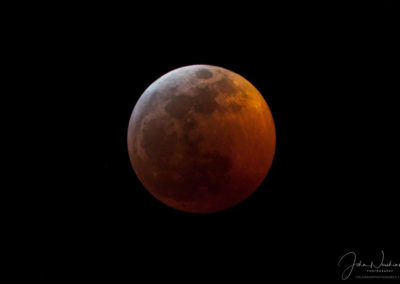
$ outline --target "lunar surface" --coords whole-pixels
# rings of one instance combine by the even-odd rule
[[[209,213],[224,210],[237,204],[249,197],[261,184],[270,169],[275,151],[276,136],[274,122],[270,109],[262,96],[254,86],[240,75],[220,67],[205,65],[192,65],[171,71],[157,80],[146,89],[135,106],[129,122],[127,141],[131,164],[139,179],[147,190],[160,201],[178,210],[195,213]]]

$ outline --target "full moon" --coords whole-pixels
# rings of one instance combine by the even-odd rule
[[[127,141],[130,160],[136,175],[147,190],[156,198],[168,206],[182,211],[194,213],[208,213],[220,211],[230,208],[246,199],[258,188],[265,178],[271,166],[275,151],[276,140],[275,127],[271,112],[264,98],[252,84],[241,76],[224,68],[207,65],[194,65],[176,69],[162,76],[148,87],[140,97],[133,110],[128,126]]]

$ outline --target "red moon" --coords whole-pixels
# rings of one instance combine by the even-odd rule
[[[128,149],[131,163],[137,176],[147,190],[155,197],[166,205],[182,211],[194,213],[210,213],[224,210],[234,206],[249,197],[263,181],[271,166],[275,151],[276,141],[275,126],[271,112],[264,98],[254,86],[243,77],[224,68],[207,65],[194,65],[176,69],[164,75],[148,87],[139,99],[133,110],[129,123],[127,138]]]

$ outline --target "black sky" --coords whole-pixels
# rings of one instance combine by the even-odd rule
[[[162,4],[146,7],[108,5],[72,8],[70,12],[50,15],[51,20],[40,20],[39,34],[32,38],[42,57],[36,59],[46,79],[46,112],[39,115],[49,137],[47,150],[51,157],[44,167],[43,184],[35,198],[36,235],[40,244],[38,278],[56,283],[60,280],[139,281],[144,277],[148,283],[158,276],[165,282],[179,280],[190,284],[192,280],[255,283],[279,279],[339,279],[338,258],[349,250],[357,250],[367,256],[374,256],[383,248],[394,260],[400,257],[394,249],[397,209],[394,142],[395,124],[395,81],[393,61],[394,17],[392,1],[326,2],[318,1],[305,3],[284,1],[264,6],[250,2],[242,7],[235,4],[195,3],[186,7]],[[270,172],[258,191],[243,203],[229,210],[215,214],[197,215],[172,210],[152,197],[139,182],[130,165],[126,144],[126,134],[129,118],[137,99],[152,82],[172,69],[190,64],[208,64],[221,66],[244,76],[263,94],[274,116],[277,132],[277,152]]]

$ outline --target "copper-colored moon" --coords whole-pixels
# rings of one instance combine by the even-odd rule
[[[224,68],[206,65],[193,65],[174,70],[164,75],[148,87],[139,99],[132,113],[128,129],[127,142],[131,164],[139,179],[147,190],[160,201],[173,208],[191,213],[208,213],[224,210],[237,204],[249,197],[263,181],[271,166],[275,151],[276,140],[275,127],[271,112],[263,97],[253,85],[241,76]]]

